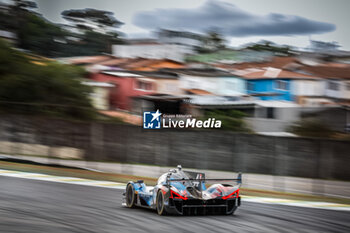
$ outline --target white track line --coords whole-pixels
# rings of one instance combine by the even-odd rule
[[[124,190],[126,185],[126,184],[116,182],[106,181],[93,180],[81,178],[71,177],[56,176],[44,174],[24,172],[0,169],[0,175],[3,176],[30,179],[47,181],[80,185],[99,187]],[[250,202],[266,204],[275,204],[292,206],[303,207],[324,209],[335,210],[350,211],[350,205],[326,202],[314,202],[298,200],[294,200],[275,198],[258,197],[242,195],[242,202]]]
[[[82,185],[92,186],[99,187],[117,189],[125,189],[125,184],[121,183],[114,182],[108,181],[103,181],[86,179],[82,178],[70,177],[56,176],[37,173],[21,172],[17,171],[13,171],[0,169],[0,175],[4,176],[20,178],[39,180],[63,183]]]
[[[327,202],[317,202],[298,200],[283,199],[277,198],[256,197],[242,195],[242,198],[243,202],[250,202],[266,204],[275,204],[292,206],[303,207],[313,208],[324,209],[335,210],[350,211],[350,205],[344,204],[335,203]]]

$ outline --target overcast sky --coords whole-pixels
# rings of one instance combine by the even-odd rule
[[[125,33],[130,37],[147,37],[149,33],[160,28],[198,32],[204,32],[210,29],[219,30],[233,46],[239,46],[246,43],[263,40],[270,40],[280,44],[286,44],[301,47],[309,46],[309,39],[327,41],[337,41],[343,49],[350,50],[350,29],[349,25],[350,19],[349,13],[350,5],[350,0],[230,0],[132,0],[37,0],[39,13],[51,21],[65,23],[60,14],[63,10],[72,9],[94,8],[113,12],[117,19],[125,23],[119,30]]]

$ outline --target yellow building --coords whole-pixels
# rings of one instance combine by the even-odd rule
[[[85,81],[81,83],[84,85],[90,86],[92,88],[92,92],[90,93],[90,97],[92,104],[96,109],[101,110],[109,110],[110,108],[110,93],[113,87],[115,89],[115,85],[110,83],[104,82],[89,81]]]

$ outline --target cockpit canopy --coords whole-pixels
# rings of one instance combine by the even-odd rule
[[[165,185],[167,180],[167,177],[169,177],[170,186],[171,185],[179,189],[183,189],[186,187],[190,187],[194,188],[198,190],[202,190],[205,189],[205,183],[204,181],[200,181],[200,179],[205,179],[205,175],[204,173],[200,173],[187,171],[182,171],[184,170],[177,168],[179,169],[174,169],[169,171],[168,173],[164,173],[164,174],[160,176],[157,182],[158,185]],[[177,181],[183,179],[185,181]],[[178,180],[172,182],[171,180]]]

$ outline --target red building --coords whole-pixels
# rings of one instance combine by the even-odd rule
[[[132,97],[144,95],[148,95],[152,94],[156,92],[156,88],[154,80],[145,77],[137,74],[127,72],[119,71],[103,71],[105,72],[93,74],[91,78],[96,81],[108,82],[113,84],[116,86],[111,91],[110,100],[110,104],[112,107],[127,110],[131,110]]]

